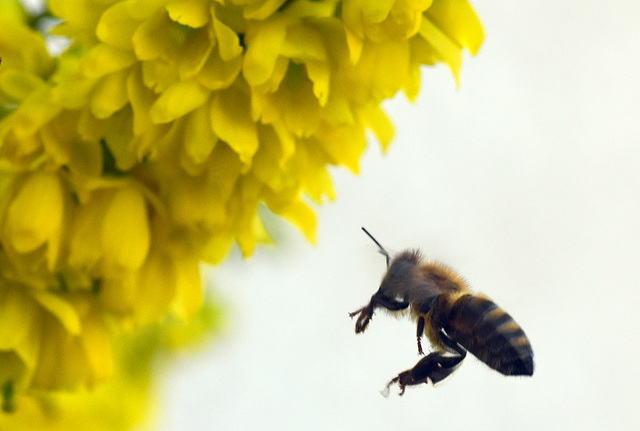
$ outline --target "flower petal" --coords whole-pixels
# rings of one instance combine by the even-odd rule
[[[150,244],[150,235],[147,210],[145,201],[141,193],[133,187],[126,187],[116,191],[111,200],[103,220],[103,225],[101,234],[103,251],[108,262],[130,269],[138,269],[147,257]]]
[[[316,215],[311,208],[300,200],[288,201],[274,195],[266,195],[265,201],[269,207],[274,213],[278,214],[286,219],[299,229],[312,244],[316,244],[316,230],[317,222]]]
[[[178,81],[165,90],[157,100],[153,104],[150,111],[150,118],[155,123],[166,123],[181,117],[202,105],[206,100],[210,93],[196,82],[192,81],[182,82]]]
[[[72,305],[58,295],[43,291],[37,291],[32,293],[32,296],[37,300],[39,304],[53,315],[63,326],[70,334],[77,335],[81,333],[81,326],[80,317]]]
[[[124,70],[110,74],[98,82],[92,93],[90,103],[90,108],[93,114],[98,118],[107,118],[120,109],[128,102],[128,96],[126,90],[126,86],[128,71]]]
[[[92,78],[97,78],[128,67],[135,63],[136,59],[131,51],[122,49],[106,44],[98,44],[91,49],[85,56],[82,63],[82,70],[85,75]]]
[[[173,261],[166,255],[164,255],[158,251],[154,251],[149,257],[140,270],[138,276],[135,309],[136,320],[140,323],[144,324],[157,321],[162,318],[169,308],[176,294],[176,276]],[[153,301],[146,301],[145,298],[153,298]]]
[[[426,16],[452,40],[462,47],[468,49],[474,56],[478,51],[484,39],[484,31],[480,21],[477,15],[470,4],[465,0],[448,0],[446,1],[434,1],[433,5],[426,11]]]
[[[88,315],[83,321],[83,329],[81,339],[81,346],[87,362],[88,374],[87,385],[91,388],[97,384],[105,381],[114,373],[114,355],[111,342],[111,336],[108,329],[100,315],[96,313]]]
[[[209,8],[211,3],[210,0],[172,0],[167,4],[166,8],[172,20],[184,25],[194,28],[200,28],[207,24],[210,18]]]
[[[243,50],[238,35],[233,30],[214,16],[213,22],[213,26],[220,56],[223,61],[230,61],[241,55]]]
[[[257,128],[256,123],[251,119],[250,102],[249,97],[240,91],[231,88],[217,92],[213,100],[211,114],[211,121],[214,132],[236,152],[243,163],[249,163],[259,146]]]
[[[243,67],[243,74],[250,86],[256,86],[265,82],[272,74],[281,51],[281,48],[285,40],[287,28],[290,24],[289,20],[282,18],[275,18],[268,21],[255,25],[246,36],[246,44],[247,48],[245,53]]]
[[[40,340],[34,336],[41,322],[40,318],[41,310],[33,300],[26,293],[23,288],[10,287],[5,285],[0,288],[0,331],[3,335],[0,339],[0,351],[15,351],[28,368],[33,368],[37,361],[38,352]]]
[[[173,313],[178,317],[186,321],[192,317],[197,311],[201,309],[203,301],[203,291],[201,275],[197,258],[188,256],[183,258],[175,257],[174,262],[177,278],[176,282],[177,286],[176,291],[177,294],[172,309]]]
[[[10,242],[16,251],[23,253],[32,251],[44,244],[61,228],[62,219],[64,211],[62,184],[57,176],[41,172],[38,172],[29,177],[22,186],[17,195],[9,207],[6,225]]]
[[[218,140],[218,138],[213,131],[210,119],[209,106],[203,105],[188,115],[185,127],[184,142],[184,154],[189,158],[192,163],[199,164],[204,162],[210,155]]]
[[[102,15],[96,29],[96,35],[101,41],[119,48],[128,49],[132,49],[132,37],[139,24],[139,20],[131,16],[129,13],[130,6],[125,2],[118,2],[105,11]]]

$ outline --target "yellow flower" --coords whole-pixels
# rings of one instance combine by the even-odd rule
[[[352,0],[343,2],[343,15],[348,31],[361,40],[367,39],[376,42],[397,39],[408,39],[417,33],[424,13],[433,4],[433,0],[374,1],[358,0]]]
[[[484,36],[479,21],[466,0],[75,0],[49,0],[50,11],[63,22],[53,32],[71,39],[71,46],[56,59],[48,55],[42,35],[26,26],[29,18],[15,0],[0,3],[0,168],[0,333],[25,322],[0,344],[0,385],[10,398],[32,397],[33,391],[90,388],[107,379],[121,347],[111,342],[123,327],[136,328],[166,319],[168,314],[188,322],[201,306],[203,293],[198,264],[202,262],[216,263],[224,259],[235,242],[247,257],[259,243],[271,241],[258,212],[265,205],[298,227],[311,242],[315,241],[317,219],[311,205],[336,197],[328,167],[339,164],[357,174],[368,131],[373,131],[385,150],[393,138],[393,126],[380,104],[403,90],[412,99],[419,91],[421,65],[447,62],[457,81],[463,49],[476,53]]]
[[[110,336],[101,313],[92,304],[92,298],[85,293],[64,297],[42,289],[38,285],[28,284],[28,280],[19,283],[20,273],[10,272],[6,259],[2,259],[4,280],[0,284],[0,331],[3,335],[0,345],[0,387],[9,385],[17,391],[32,389],[74,389],[80,386],[92,387],[108,378],[112,371],[112,360]]]
[[[61,182],[57,176],[41,172],[36,172],[25,180],[9,206],[5,223],[6,235],[8,242],[16,252],[21,253],[31,252],[45,244],[59,243],[64,213],[64,194]]]
[[[41,126],[55,116],[59,110],[48,101],[46,81],[53,72],[56,61],[48,55],[44,40],[38,32],[26,26],[28,17],[17,0],[0,1],[0,55],[2,59],[0,66],[0,127],[0,157],[8,159],[13,165],[22,166],[33,161],[41,149],[41,143],[34,134]],[[22,106],[20,113],[16,112],[17,106]]]
[[[182,321],[169,320],[160,324],[148,326],[136,332],[118,330],[113,337],[113,345],[115,349],[114,374],[109,381],[90,390],[80,389],[76,391],[45,392],[41,390],[34,390],[25,394],[17,392],[13,386],[5,385],[1,387],[4,408],[0,410],[0,429],[50,431],[83,430],[88,429],[101,431],[130,429],[149,420],[148,407],[154,401],[150,393],[153,388],[152,372],[160,372],[170,364],[167,358],[179,349],[195,349],[221,330],[223,317],[220,306],[210,300],[199,311],[187,325]],[[109,352],[96,351],[107,357],[111,356]],[[7,362],[0,358],[0,362],[6,367]],[[63,358],[58,363],[64,365]]]
[[[0,35],[0,51],[2,58],[2,63],[0,71],[0,104],[13,103],[21,101],[44,79],[48,78],[53,71],[55,61],[48,53],[44,41],[39,33],[25,25],[29,18],[18,0],[3,0],[0,4],[0,24],[2,28]]]
[[[83,138],[93,142],[112,130],[118,131],[105,139],[119,169],[126,171],[143,162],[159,179],[167,175],[178,181],[168,185],[171,190],[203,178],[214,155],[214,147],[229,147],[241,170],[230,177],[219,177],[211,187],[229,190],[253,190],[254,202],[238,205],[227,195],[210,210],[195,211],[202,216],[186,227],[210,237],[220,237],[220,230],[232,229],[228,237],[236,239],[246,255],[250,253],[260,231],[253,228],[257,203],[265,200],[272,210],[290,219],[312,240],[316,223],[309,215],[304,194],[320,203],[323,196],[335,196],[325,165],[339,163],[358,173],[358,161],[365,149],[365,130],[373,128],[386,149],[392,135],[392,126],[379,108],[380,102],[403,89],[413,98],[419,86],[417,68],[422,62],[447,61],[457,75],[461,47],[477,47],[483,35],[474,14],[465,2],[432,1],[329,2],[237,1],[232,4],[210,3],[202,0],[162,1],[136,1],[102,4],[96,26],[97,41],[80,61],[80,79],[94,83],[80,128]],[[75,14],[58,32],[74,37],[84,33]],[[295,169],[310,160],[306,148],[315,147],[313,170]],[[51,1],[52,10],[65,18],[65,2]],[[464,15],[465,25],[451,24],[459,9]],[[241,217],[227,208],[246,210],[252,213]],[[188,213],[170,200],[169,206],[182,213]],[[95,21],[95,7],[86,20]],[[160,196],[172,191],[161,187]]]
[[[114,192],[109,202],[105,213],[102,228],[102,247],[105,256],[106,266],[114,265],[130,269],[138,269],[146,259],[149,250],[150,236],[146,206],[144,199],[140,191],[133,188],[123,188]]]
[[[418,37],[423,38],[427,45],[422,45],[427,53],[420,54],[426,57],[433,56],[433,60],[426,60],[426,65],[436,61],[444,61],[450,68],[459,84],[459,73],[462,62],[461,48],[466,48],[474,55],[479,49],[484,36],[483,30],[474,11],[465,0],[448,0],[446,1],[434,1],[433,5],[426,11],[425,18],[421,24]]]

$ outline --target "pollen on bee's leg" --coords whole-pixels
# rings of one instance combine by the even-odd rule
[[[400,384],[399,382],[400,376],[397,376],[391,380],[387,383],[386,387],[379,391],[383,397],[387,398],[389,396],[390,392],[390,388],[393,384],[398,383],[402,386],[401,382]]]
[[[384,388],[379,391],[380,393],[383,397],[388,398],[390,393],[390,384],[387,384]]]

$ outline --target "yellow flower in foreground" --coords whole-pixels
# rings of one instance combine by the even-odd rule
[[[91,387],[109,377],[112,371],[112,361],[110,336],[104,320],[103,314],[93,309],[92,300],[85,294],[80,294],[69,297],[64,297],[30,286],[7,280],[13,278],[13,274],[4,274],[5,278],[0,285],[0,331],[3,335],[0,344],[0,371],[1,385],[10,386],[18,391],[34,387],[45,389],[75,389],[82,385]]]
[[[421,65],[445,62],[458,80],[463,48],[475,54],[484,38],[480,23],[466,0],[75,0],[49,0],[50,12],[62,22],[52,31],[69,39],[72,45],[57,57],[49,56],[43,36],[26,25],[30,18],[15,0],[0,2],[0,262],[0,334],[11,334],[0,341],[0,388],[8,408],[14,400],[40,400],[21,403],[27,411],[58,390],[85,391],[108,379],[123,347],[113,341],[123,328],[138,328],[173,317],[188,322],[203,303],[199,263],[223,261],[234,243],[248,257],[259,243],[271,241],[257,209],[264,205],[294,224],[311,242],[315,241],[316,217],[311,205],[336,197],[328,167],[339,164],[357,174],[368,131],[373,132],[385,150],[393,137],[393,127],[380,105],[401,90],[412,100],[419,91]]]
[[[50,392],[36,391],[23,395],[12,389],[2,388],[4,395],[4,407],[0,412],[0,429],[46,431],[82,430],[101,431],[130,429],[150,419],[148,409],[155,399],[150,393],[153,388],[152,370],[157,373],[165,369],[171,363],[166,359],[178,349],[195,349],[214,334],[220,331],[223,318],[219,305],[208,301],[186,326],[183,322],[169,320],[161,324],[150,326],[136,332],[124,331],[115,331],[114,342],[115,351],[114,376],[107,382],[90,391],[80,390],[73,392]]]

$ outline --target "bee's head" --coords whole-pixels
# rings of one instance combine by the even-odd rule
[[[418,269],[422,258],[418,250],[407,250],[395,256],[391,261],[386,274],[382,281],[381,285],[389,286],[387,287],[402,285],[404,286],[411,285],[415,275],[416,267]]]

